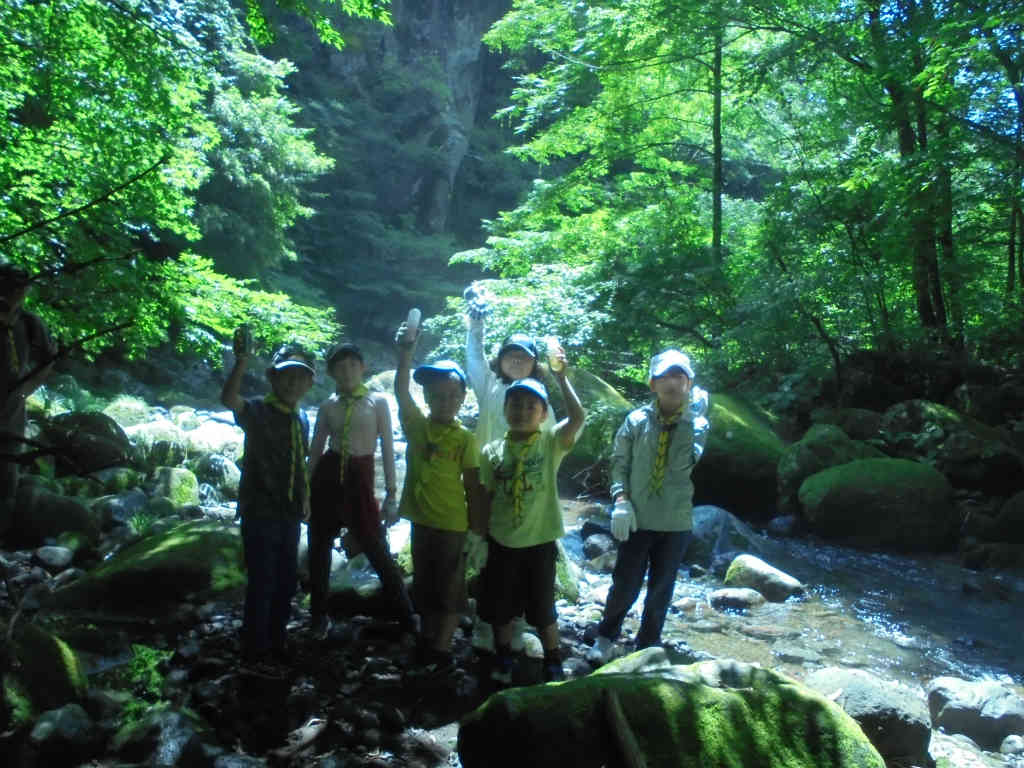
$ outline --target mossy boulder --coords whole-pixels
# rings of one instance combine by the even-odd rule
[[[19,485],[12,526],[7,536],[16,544],[29,547],[42,545],[47,538],[55,538],[68,531],[78,532],[86,536],[91,543],[97,543],[101,528],[101,515],[91,509],[79,499],[49,492],[40,484],[23,482]]]
[[[41,424],[41,440],[56,449],[56,469],[58,474],[82,475],[109,467],[129,464],[135,454],[125,431],[112,418],[98,411],[65,412]]]
[[[773,430],[772,417],[765,411],[735,395],[712,393],[709,417],[711,429],[702,459],[695,468],[692,475],[695,488],[694,505],[706,504],[722,507],[743,519],[761,521],[775,516],[776,470],[785,448],[784,442]]]
[[[855,440],[878,439],[882,418],[882,413],[864,408],[819,408],[811,411],[811,421],[816,424],[827,424],[839,427],[844,434]]]
[[[133,426],[147,422],[151,417],[151,408],[145,401],[140,398],[128,395],[120,395],[101,411],[123,427]]]
[[[93,477],[102,485],[103,492],[107,494],[115,494],[141,486],[143,479],[143,475],[136,470],[129,467],[113,467],[93,473]]]
[[[802,513],[812,531],[823,537],[869,548],[887,548],[905,551],[936,551],[950,546],[958,529],[959,519],[952,499],[953,489],[944,476],[928,465],[903,459],[865,459],[851,462],[819,472],[805,480],[798,493]]]
[[[929,461],[956,487],[977,490],[990,495],[1007,496],[1024,489],[1024,456],[1016,447],[1008,434],[941,404],[919,399],[905,401],[892,406],[882,416],[881,435],[885,440],[887,453],[896,457]]]
[[[184,432],[172,422],[166,419],[160,419],[129,427],[125,431],[134,446],[143,465],[150,470],[162,465],[173,466],[180,464],[186,457],[186,440]]]
[[[199,503],[199,483],[194,473],[187,469],[179,467],[164,467],[156,468],[154,475],[155,479],[154,495],[167,497],[177,506],[195,505]]]
[[[205,599],[214,595],[232,592],[244,586],[246,578],[242,563],[242,545],[238,527],[232,524],[213,520],[183,522],[167,531],[151,535],[122,550],[78,581],[56,591],[50,599],[58,607],[85,606],[132,614],[163,614],[168,606],[187,599]]]
[[[574,368],[569,371],[569,378],[587,413],[587,420],[572,451],[565,459],[568,469],[594,467],[602,478],[611,454],[611,449],[615,434],[629,412],[636,407],[603,379],[584,370]],[[557,415],[566,413],[560,391],[554,388],[554,382],[548,382],[548,387]]]
[[[483,705],[462,719],[457,746],[464,767],[562,768],[567,765],[584,768],[624,764],[606,715],[608,695],[615,693],[646,765],[691,768],[706,766],[759,766],[763,768],[884,768],[884,762],[853,719],[823,696],[779,673],[735,661],[721,660],[682,666],[668,664],[662,650],[648,649],[608,664],[597,673],[562,684],[514,688],[491,696]]]
[[[885,458],[885,453],[866,443],[850,439],[844,431],[837,426],[829,424],[816,424],[798,441],[786,447],[777,465],[778,499],[778,509],[781,514],[795,514],[799,512],[799,503],[797,496],[800,486],[806,478],[825,469],[859,459],[876,458]]]
[[[15,662],[2,671],[3,681],[4,710],[8,713],[9,723],[0,726],[20,726],[28,724],[44,711],[58,708],[69,702],[81,700],[87,689],[86,676],[77,656],[64,640],[32,623],[21,621],[16,625],[9,652]],[[0,636],[6,637],[8,626],[0,621]]]

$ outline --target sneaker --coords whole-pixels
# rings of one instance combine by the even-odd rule
[[[495,656],[490,676],[493,681],[506,685],[512,684],[512,673],[514,665],[514,657],[507,654],[499,654]]]
[[[545,664],[543,671],[543,679],[545,683],[550,682],[560,682],[566,679],[565,673],[561,662],[551,662]]]
[[[326,640],[334,624],[328,616],[324,615],[315,618],[312,623],[311,628],[311,633],[314,640],[322,641]]]
[[[585,657],[588,662],[596,666],[600,666],[606,663],[613,657],[615,650],[614,643],[608,638],[598,635],[591,649],[587,652]]]

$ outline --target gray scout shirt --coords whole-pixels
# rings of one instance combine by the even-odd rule
[[[684,531],[692,529],[692,510],[693,484],[690,477],[693,467],[702,455],[710,424],[705,416],[708,406],[708,393],[695,385],[691,391],[689,407],[673,428],[661,491],[652,494],[651,479],[657,453],[659,434],[663,428],[657,414],[656,402],[638,408],[629,414],[615,436],[611,461],[611,494],[613,498],[620,492],[626,493],[635,508],[638,530],[667,531]]]

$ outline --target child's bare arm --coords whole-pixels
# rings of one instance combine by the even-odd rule
[[[248,366],[250,351],[240,329],[234,336],[233,349],[235,357],[235,362],[222,388],[221,397],[222,404],[237,414],[244,409],[244,400],[241,396],[240,391],[242,379]]]
[[[396,333],[395,342],[397,357],[397,366],[395,378],[395,393],[400,409],[409,411],[415,408],[415,403],[412,398],[409,387],[412,357],[415,345],[415,339],[411,342],[404,341],[406,325],[403,321]]]
[[[382,467],[385,483],[385,491],[388,496],[393,496],[396,492],[396,472],[394,450],[393,431],[391,413],[386,400],[383,396],[378,396],[375,403],[378,435],[380,440]]]
[[[479,468],[468,468],[463,470],[463,481],[467,499],[469,518],[469,530],[485,538],[489,527],[490,497],[480,480]]]
[[[577,434],[584,424],[586,414],[578,397],[567,377],[564,364],[561,370],[553,373],[560,385],[568,413],[567,418],[558,424],[556,433],[561,444],[566,450],[570,449],[574,443]]]
[[[324,452],[326,446],[329,430],[329,423],[328,410],[330,406],[330,400],[323,402],[318,411],[313,437],[310,444],[309,475],[312,476]]]

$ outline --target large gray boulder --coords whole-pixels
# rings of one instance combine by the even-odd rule
[[[830,667],[812,672],[805,680],[807,685],[833,700],[858,722],[864,732],[889,765],[929,765],[928,749],[931,737],[931,719],[924,699],[906,687],[894,682],[884,680],[862,670],[834,667]]]
[[[702,459],[696,466],[692,475],[695,487],[694,503],[720,506],[745,520],[766,521],[775,515],[776,477],[778,464],[786,445],[773,429],[771,417],[756,406],[735,395],[716,393],[711,396],[709,417],[711,429]]]
[[[7,535],[13,543],[27,547],[42,546],[47,538],[57,538],[60,534],[70,531],[83,533],[92,544],[98,541],[101,528],[101,516],[77,498],[68,497],[48,491],[43,485],[23,480],[19,485],[12,526]]]
[[[869,444],[851,439],[837,426],[829,424],[818,424],[811,427],[800,440],[786,447],[777,467],[778,493],[778,510],[785,515],[799,513],[798,491],[804,480],[817,472],[855,460],[871,458],[885,458],[885,454]]]
[[[932,679],[927,685],[928,705],[933,728],[942,728],[948,733],[965,734],[985,750],[998,751],[1004,739],[1012,734],[1024,734],[1024,700],[1010,689],[995,681],[985,681],[971,682],[948,676]]]
[[[848,463],[822,471],[806,479],[800,488],[798,496],[804,518],[811,530],[822,537],[868,548],[887,548],[905,551],[936,551],[951,547],[959,526],[959,518],[952,500],[953,491],[949,483],[939,472],[927,465],[903,459],[865,459]]]
[[[726,559],[723,570],[736,555],[743,553],[754,553],[768,557],[779,550],[779,545],[756,532],[752,527],[721,507],[701,505],[693,508],[693,521],[692,538],[684,558],[685,562],[697,564],[710,569],[715,563]]]
[[[56,468],[59,474],[84,475],[104,468],[128,464],[133,458],[132,446],[125,432],[112,418],[98,411],[65,412],[41,423],[41,440],[56,450]]]
[[[805,590],[804,586],[799,580],[753,555],[744,554],[735,558],[730,565],[723,582],[729,587],[744,587],[754,589],[771,602],[783,602],[790,597],[802,595]]]

